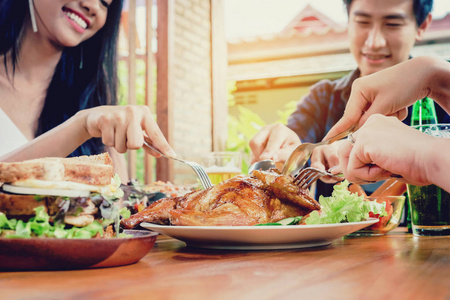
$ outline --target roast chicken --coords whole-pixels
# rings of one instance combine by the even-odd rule
[[[262,223],[275,222],[289,217],[302,216],[320,208],[319,203],[310,196],[307,190],[303,190],[294,184],[292,176],[280,175],[275,171],[255,171],[250,175],[239,175],[205,190],[195,191],[180,197],[160,199],[142,211],[122,221],[122,226],[126,228],[133,228],[142,222],[147,222],[168,225],[197,226],[236,226],[253,225]]]

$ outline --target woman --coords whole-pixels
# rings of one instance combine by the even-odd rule
[[[107,150],[113,158],[116,168],[123,181],[128,180],[125,170],[125,159],[118,152],[122,153],[129,149],[142,148],[144,136],[163,152],[170,155],[174,154],[152,117],[150,110],[145,106],[114,106],[117,102],[117,55],[116,50],[119,23],[123,0],[0,0],[0,57],[3,62],[0,67],[0,161],[21,160],[46,156],[73,156],[95,154]],[[158,153],[147,150],[153,155],[159,157]]]

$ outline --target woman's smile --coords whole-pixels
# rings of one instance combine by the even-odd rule
[[[90,23],[88,19],[84,16],[78,12],[75,11],[65,7],[64,6],[63,11],[66,17],[69,22],[74,28],[77,32],[84,33],[87,28],[89,27]]]

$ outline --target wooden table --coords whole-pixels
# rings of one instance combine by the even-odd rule
[[[185,247],[184,243],[168,238],[160,238],[154,248],[139,262],[133,265],[111,268],[74,271],[30,272],[10,272],[0,273],[0,299],[234,299],[431,299],[450,299],[450,237],[414,237],[402,228],[384,236],[376,237],[347,237],[336,240],[329,246],[315,248],[277,251],[232,251],[202,250]]]

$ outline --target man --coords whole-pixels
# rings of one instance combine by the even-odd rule
[[[310,93],[299,102],[296,111],[289,117],[287,126],[279,124],[268,125],[255,135],[250,142],[253,162],[268,159],[272,159],[279,162],[284,162],[292,151],[302,142],[308,142],[315,143],[321,141],[330,128],[342,117],[350,92],[353,81],[359,77],[368,75],[405,61],[409,59],[411,50],[415,42],[421,40],[431,21],[432,0],[344,0],[348,14],[348,33],[350,44],[350,50],[359,67],[344,77],[334,81],[323,80],[312,86]],[[315,152],[311,161],[312,165],[323,169],[327,169],[338,164],[337,156],[333,147],[323,147],[320,152]],[[326,187],[323,183],[318,181],[318,194],[327,196],[332,191],[331,186]],[[437,107],[439,113],[444,112]]]

